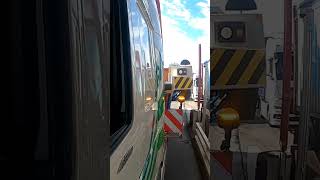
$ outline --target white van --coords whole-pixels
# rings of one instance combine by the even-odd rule
[[[113,50],[111,53],[112,64],[111,69],[111,102],[112,102],[110,123],[112,140],[110,163],[110,179],[115,180],[158,179],[163,179],[164,173],[164,160],[166,149],[163,128],[163,120],[156,115],[162,110],[158,107],[158,103],[162,101],[163,83],[162,77],[163,61],[161,27],[159,9],[159,3],[154,0],[129,0],[125,1],[116,1],[111,9],[114,10],[112,16],[113,20],[111,34],[111,47]]]

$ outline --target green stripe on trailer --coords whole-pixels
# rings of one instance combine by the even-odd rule
[[[160,126],[157,128],[157,132],[156,136],[153,141],[151,147],[149,151],[148,157],[146,162],[145,167],[143,171],[141,177],[140,175],[140,180],[151,180],[153,176],[153,174],[155,167],[156,159],[158,152],[163,144],[164,142],[164,132],[162,126]]]
[[[163,144],[164,142],[164,133],[162,125],[159,125],[159,121],[161,118],[163,114],[164,110],[164,94],[162,94],[158,102],[158,108],[156,112],[156,119],[155,126],[156,131],[153,135],[151,139],[151,144],[147,159],[145,163],[144,168],[140,176],[140,180],[151,180],[152,178],[156,162],[156,159],[158,152]]]

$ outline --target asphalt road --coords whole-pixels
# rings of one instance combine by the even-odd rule
[[[183,138],[177,138],[175,137],[169,138],[168,143],[168,148],[166,160],[165,180],[202,180],[200,171],[199,167],[194,150],[191,143],[191,140],[186,127],[184,127],[184,131],[182,137]]]

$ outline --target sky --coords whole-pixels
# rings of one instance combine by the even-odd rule
[[[210,44],[210,21],[209,0],[160,0],[161,6],[162,19],[163,41],[164,61],[165,67],[168,67],[170,63],[180,63],[184,59],[188,59],[191,63],[193,67],[193,72],[196,73],[198,72],[198,64],[199,58],[198,47],[200,43],[202,47],[202,62],[209,60]]]
[[[168,67],[170,63],[180,63],[182,59],[187,59],[192,63],[194,73],[198,73],[198,44],[202,43],[202,62],[209,60],[210,56],[210,4],[210,0],[160,0],[161,5],[163,38],[164,54],[164,59],[165,67]],[[255,0],[258,7],[258,11],[250,11],[250,13],[263,13],[265,35],[280,38],[283,36],[283,0]],[[227,0],[211,0],[211,6],[219,6],[223,11]],[[293,0],[294,3],[298,3],[303,0]],[[269,47],[275,47],[271,42]]]

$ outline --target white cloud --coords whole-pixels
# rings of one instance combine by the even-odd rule
[[[189,21],[188,25],[195,29],[199,29],[205,31],[205,33],[209,33],[210,29],[210,13],[209,2],[205,3],[206,2],[198,2],[196,5],[201,8],[200,11],[200,13],[204,16],[202,17],[193,18]]]
[[[202,14],[206,17],[210,16],[209,9],[210,4],[208,3],[202,2],[198,2],[196,5],[202,8],[201,11]]]
[[[202,50],[202,61],[206,61],[209,60],[210,54],[210,20],[209,1],[205,2],[198,2],[196,5],[200,7],[200,12],[204,17],[193,17],[190,11],[186,7],[182,0],[161,0],[161,8],[166,10],[166,14],[162,9],[162,24],[163,34],[164,52],[164,56],[165,66],[167,66],[171,63],[180,63],[184,59],[188,59],[191,63],[193,67],[193,72],[198,73],[199,45],[201,42]],[[196,39],[191,37],[187,34],[188,29],[183,29],[179,26],[179,22],[181,22],[181,19],[194,29],[202,30],[202,35]]]
[[[184,3],[181,2],[181,0],[163,0],[161,1],[162,5],[162,9],[166,9],[167,15],[169,15],[173,18],[180,18],[185,21],[189,21],[191,17],[191,13],[188,10],[185,5],[185,2],[183,1]],[[163,10],[162,11],[163,13]]]

